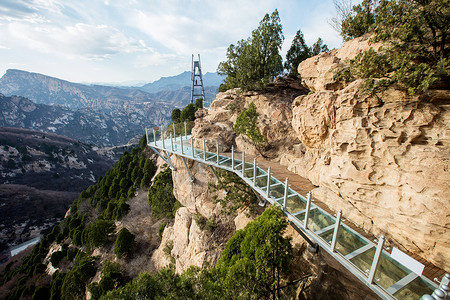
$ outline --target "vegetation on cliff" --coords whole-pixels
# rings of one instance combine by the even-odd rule
[[[280,22],[280,18],[277,9],[271,15],[266,14],[260,22],[259,27],[253,31],[251,37],[238,41],[237,45],[231,44],[227,50],[227,60],[219,64],[218,69],[218,74],[227,76],[223,84],[219,87],[219,91],[224,91],[229,89],[238,87],[247,90],[255,89],[263,87],[283,71],[282,57],[279,53],[284,39],[282,32],[282,26]]]
[[[252,102],[246,110],[242,111],[238,117],[234,126],[234,130],[236,134],[243,134],[247,136],[257,147],[261,147],[265,141],[264,137],[257,126],[257,119],[258,115],[255,104]]]
[[[252,190],[240,177],[233,173],[220,169],[215,169],[216,174],[218,177],[217,183],[210,183],[209,188],[213,195],[213,201],[219,202],[227,214],[235,215],[240,210],[248,209],[249,213],[252,214],[256,211],[257,202],[257,198]],[[225,197],[218,197],[217,192],[221,190],[227,190]]]
[[[103,249],[115,242],[115,252],[118,258],[131,251],[134,245],[134,235],[124,228],[116,235],[115,230],[115,221],[124,217],[130,209],[127,201],[135,196],[135,190],[141,186],[148,186],[155,172],[155,168],[151,160],[147,158],[145,146],[146,141],[144,136],[140,142],[140,146],[133,149],[131,153],[125,152],[113,169],[109,171],[98,182],[81,193],[79,198],[72,203],[69,216],[58,225],[54,227],[53,231],[34,247],[31,253],[20,261],[13,261],[7,265],[1,275],[1,283],[6,284],[15,284],[4,298],[9,299],[14,299],[32,296],[37,299],[78,299],[83,297],[87,284],[96,273],[101,261],[96,257],[91,256],[94,250],[99,248]],[[124,277],[115,271],[104,271],[103,281],[92,287],[94,299],[98,299],[103,293],[119,285],[110,281],[125,283]],[[51,266],[59,268],[50,280],[45,273],[45,258],[53,242],[53,247],[60,245],[59,250],[54,251],[50,258]]]
[[[303,34],[300,29],[298,30],[286,55],[286,60],[284,64],[284,69],[288,72],[290,76],[298,76],[298,66],[301,62],[309,57],[317,55],[322,52],[329,51],[328,46],[324,44],[322,39],[319,37],[317,41],[310,48],[305,42]]]
[[[446,0],[432,0],[428,1],[408,0],[384,0],[380,1],[370,0],[364,0],[361,4],[348,8],[343,1],[338,3],[339,20],[334,20],[344,40],[355,38],[367,33],[372,34],[373,41],[382,41],[384,46],[378,51],[370,50],[360,54],[351,61],[350,66],[340,72],[339,77],[348,81],[358,78],[368,78],[367,87],[373,91],[381,90],[395,83],[405,88],[411,94],[422,92],[432,88],[449,88],[450,68],[450,62],[448,40],[450,33],[450,2]]]
[[[281,211],[276,206],[268,209],[260,216],[250,223],[243,229],[236,232],[226,245],[219,262],[209,270],[192,267],[182,274],[175,274],[173,267],[164,268],[155,274],[144,273],[123,287],[111,291],[100,299],[258,299],[279,298],[282,294],[281,278],[285,279],[288,272],[292,255],[292,249],[289,238],[282,237],[287,225]]]

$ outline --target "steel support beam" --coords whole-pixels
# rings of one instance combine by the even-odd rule
[[[182,155],[181,158],[184,164],[186,170],[189,177],[189,180],[191,183],[194,182],[195,179],[191,174],[188,167],[184,157]]]

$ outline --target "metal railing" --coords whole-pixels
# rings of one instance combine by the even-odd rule
[[[290,186],[288,178],[282,179],[275,178],[272,173],[270,167],[266,170],[259,166],[256,159],[247,162],[245,152],[237,152],[232,146],[231,153],[219,153],[220,146],[217,140],[214,151],[207,151],[206,140],[201,140],[202,148],[194,148],[194,140],[190,135],[189,124],[181,123],[162,128],[155,128],[150,132],[146,130],[148,145],[162,158],[166,161],[171,168],[175,168],[172,164],[169,153],[181,156],[191,181],[194,181],[185,162],[185,158],[192,159],[205,164],[233,172],[242,178],[249,186],[273,205],[279,205],[288,219],[323,249],[330,254],[352,273],[382,298],[387,299],[418,299],[425,294],[430,294],[438,287],[435,283],[423,276],[416,274],[397,261],[384,248],[385,238],[382,234],[376,241],[371,241],[348,226],[341,222],[343,213],[340,209],[335,215],[330,214],[320,207],[314,204],[311,192],[307,193],[306,197],[297,192],[294,188]]]

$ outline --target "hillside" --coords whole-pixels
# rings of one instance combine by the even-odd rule
[[[25,97],[38,104],[59,105],[74,110],[87,107],[110,113],[122,108],[137,105],[136,109],[144,109],[150,105],[152,110],[165,110],[165,103],[177,106],[184,106],[190,97],[191,73],[187,71],[176,76],[164,77],[152,83],[147,84],[141,87],[121,87],[98,85],[90,85],[75,83],[37,73],[32,73],[20,70],[10,69],[0,78],[0,93],[9,96],[20,96]],[[204,78],[206,97],[211,101],[217,93],[218,87],[223,78],[215,73],[205,73]],[[150,109],[144,111],[149,114]]]
[[[0,237],[1,243],[0,252],[8,245],[14,245],[35,237],[56,224],[62,219],[70,204],[79,194],[83,190],[94,183],[110,169],[124,150],[124,148],[102,149],[62,136],[24,129],[1,127],[0,134]]]
[[[107,102],[116,103],[135,102],[139,103],[153,101],[151,95],[140,90],[114,87],[108,86],[93,86],[75,83],[37,73],[32,73],[20,70],[10,69],[0,78],[0,93],[7,95],[15,95],[28,98],[37,103],[42,104],[53,105],[58,104],[72,109],[76,109],[86,107],[95,107],[100,108]]]
[[[102,109],[82,108],[74,110],[56,105],[37,104],[26,98],[13,96],[7,97],[0,94],[0,107],[1,111],[0,122],[0,126],[23,128],[62,135],[88,143],[100,146],[112,146],[125,144],[137,135],[141,135],[147,128],[166,123],[170,110],[168,105],[157,105],[151,102],[132,104],[125,103],[117,108],[106,112]]]

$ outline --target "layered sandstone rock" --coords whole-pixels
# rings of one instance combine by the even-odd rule
[[[203,267],[207,264],[214,265],[218,259],[228,239],[232,236],[236,227],[233,216],[229,216],[221,212],[221,205],[212,202],[213,195],[208,188],[208,184],[216,180],[208,166],[190,160],[186,160],[190,171],[195,180],[191,182],[181,159],[173,156],[172,160],[177,169],[173,173],[174,195],[183,206],[177,210],[173,224],[167,226],[164,230],[161,243],[158,249],[153,254],[152,261],[158,269],[168,265],[172,262],[175,264],[176,272],[181,273],[188,269],[191,266]],[[213,220],[217,227],[212,231],[200,228],[196,221],[199,216],[208,220]],[[238,216],[238,226],[241,227],[246,225],[250,220]],[[216,196],[221,197],[220,190]]]
[[[347,42],[342,48],[306,60],[299,65],[299,72],[303,83],[310,89],[309,93],[290,87],[271,88],[267,91],[241,93],[237,89],[218,94],[211,108],[196,124],[193,135],[199,140],[218,137],[227,148],[233,145],[239,150],[254,154],[259,154],[282,163],[291,171],[306,177],[318,188],[313,191],[314,196],[327,204],[334,210],[343,209],[344,216],[375,235],[384,234],[397,247],[417,254],[446,270],[450,270],[450,211],[448,203],[450,196],[450,92],[433,90],[421,95],[410,96],[395,85],[382,93],[372,94],[362,91],[363,79],[345,85],[333,80],[337,69],[359,53],[372,47],[377,50],[381,45],[372,45],[367,37]],[[240,111],[248,107],[251,102],[255,103],[258,114],[258,127],[267,140],[266,148],[256,149],[248,139],[234,134],[233,125]]]

